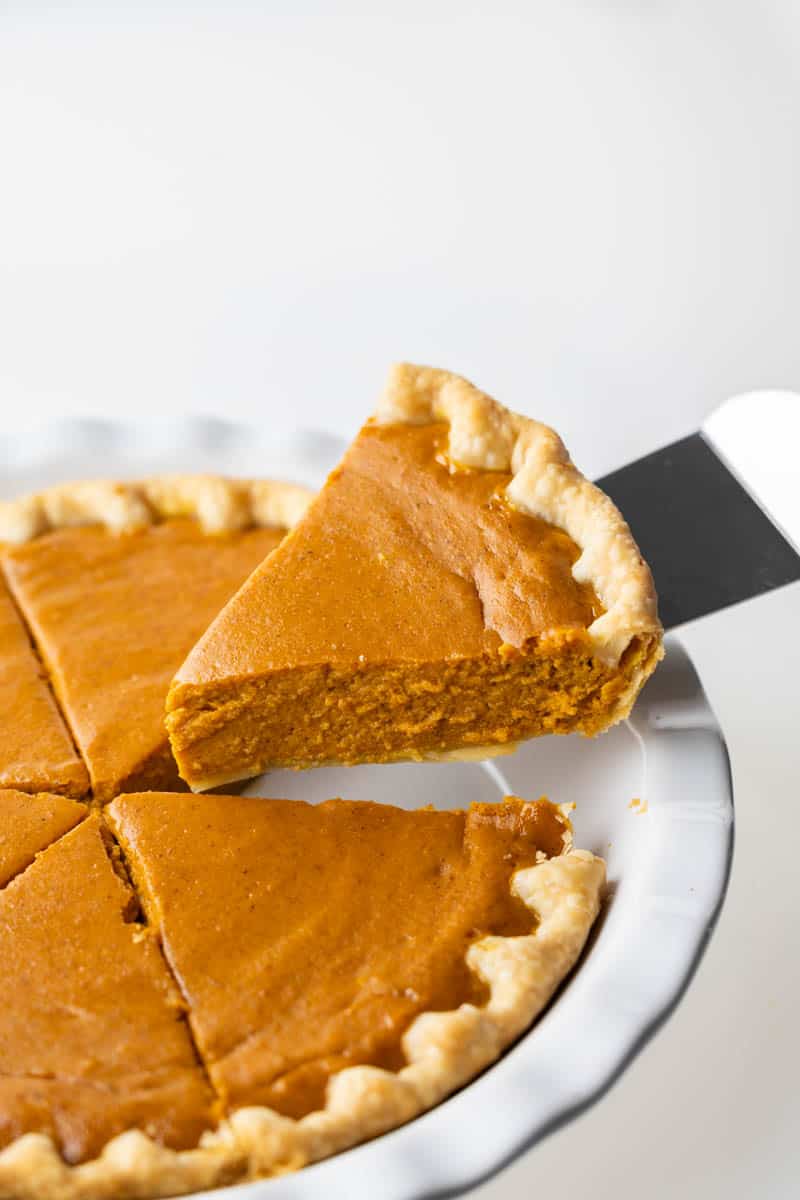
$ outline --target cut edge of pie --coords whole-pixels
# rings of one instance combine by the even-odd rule
[[[84,802],[57,793],[39,792],[34,793],[3,787],[0,791],[0,817],[12,813],[13,833],[10,838],[6,836],[0,821],[0,893],[31,864],[40,853],[85,819],[90,810]]]
[[[465,957],[469,967],[489,989],[488,1001],[482,1008],[468,1002],[449,1012],[421,1012],[401,1039],[407,1065],[395,1072],[372,1066],[349,1067],[330,1077],[325,1107],[296,1120],[260,1106],[240,1108],[202,1136],[197,1148],[175,1151],[160,1145],[140,1130],[130,1130],[109,1140],[98,1158],[73,1166],[66,1163],[48,1134],[26,1133],[0,1152],[0,1195],[7,1200],[82,1200],[125,1196],[142,1198],[175,1195],[242,1180],[260,1178],[300,1168],[400,1126],[429,1109],[488,1067],[539,1015],[578,960],[599,910],[605,879],[605,862],[586,850],[574,850],[564,808],[564,852],[514,873],[510,887],[535,918],[534,933],[520,936],[488,936],[471,944]]]
[[[0,738],[2,742],[2,759],[0,763],[0,788],[22,791],[32,794],[48,791],[78,799],[89,791],[89,775],[83,760],[78,752],[32,640],[31,632],[19,610],[0,569],[0,706],[3,716]]]

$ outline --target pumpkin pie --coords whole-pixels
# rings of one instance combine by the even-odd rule
[[[0,787],[35,792],[45,789],[79,798],[88,790],[88,775],[59,712],[37,656],[14,604],[0,575]]]
[[[244,483],[209,477],[170,477],[134,484],[82,483],[63,486],[0,506],[0,538],[7,543],[2,565],[16,602],[35,640],[57,698],[88,769],[94,798],[105,803],[121,790],[181,786],[164,730],[164,702],[172,675],[200,634],[254,568],[273,550],[310,498],[305,489],[270,482]],[[86,788],[86,771],[75,755],[31,649],[6,597],[0,597],[0,703],[4,708],[0,749],[0,781],[10,785],[80,792]]]
[[[554,431],[505,409],[464,380],[443,371],[402,365],[393,371],[375,417],[363,428],[317,498],[285,541],[253,574],[188,655],[168,691],[167,724],[180,775],[197,791],[275,768],[499,752],[537,734],[580,732],[593,736],[625,716],[663,651],[652,576],[614,503],[578,472]]]
[[[368,802],[330,801],[320,805],[234,796],[149,793],[122,795],[50,846],[0,894],[0,917],[9,933],[11,972],[1,983],[0,1042],[11,1068],[0,1087],[0,1195],[6,1200],[90,1200],[101,1197],[170,1195],[297,1168],[403,1123],[473,1078],[529,1025],[576,962],[597,913],[604,874],[602,859],[572,848],[569,821],[548,801],[472,805],[467,811],[402,810]]]

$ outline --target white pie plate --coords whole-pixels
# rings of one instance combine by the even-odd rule
[[[399,1130],[293,1175],[225,1190],[232,1200],[423,1200],[455,1193],[472,1185],[600,1098],[678,1003],[704,951],[724,897],[733,847],[733,803],[726,745],[691,664],[678,639],[669,638],[667,658],[639,700],[632,720],[594,741],[576,737],[540,739],[490,763],[412,764],[273,773],[251,783],[249,793],[314,800],[335,796],[383,801],[407,807],[454,807],[508,793],[575,803],[575,841],[607,858],[609,883],[605,906],[583,959],[542,1018],[498,1063],[448,1101]],[[157,426],[71,421],[41,431],[0,437],[3,498],[73,477],[134,477],[161,471],[211,470],[234,475],[274,476],[318,485],[339,454],[340,443],[325,433],[302,433],[277,445],[268,432],[206,419]]]

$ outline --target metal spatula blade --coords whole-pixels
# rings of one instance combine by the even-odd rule
[[[702,430],[643,457],[596,481],[623,512],[646,560],[652,568],[658,592],[661,618],[667,629],[799,580],[800,570],[800,396],[785,392],[764,392],[735,397],[713,413]]]

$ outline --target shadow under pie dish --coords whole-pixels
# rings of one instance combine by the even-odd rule
[[[11,594],[0,593],[0,784],[28,791],[62,791],[78,797],[89,792],[102,803],[123,790],[183,787],[164,731],[164,704],[171,677],[190,647],[249,574],[279,542],[311,498],[307,489],[272,481],[237,481],[211,476],[161,476],[137,483],[78,481],[0,504],[0,568]]]
[[[623,518],[608,497],[578,473],[554,431],[502,407],[466,381],[443,371],[406,365],[393,370],[376,415],[366,424],[301,520],[220,613],[188,656],[172,683],[167,700],[167,728],[181,775],[195,791],[218,786],[277,767],[474,756],[507,751],[521,740],[547,733],[598,733],[628,714],[638,692],[663,653],[653,580]]]
[[[473,805],[465,811],[402,810],[367,802],[331,801],[318,805],[243,797],[145,793],[121,795],[101,813],[79,805],[79,822],[60,834],[45,825],[34,861],[29,837],[16,873],[0,891],[0,913],[10,968],[1,986],[0,1196],[7,1200],[167,1196],[297,1168],[402,1124],[436,1103],[488,1065],[531,1023],[575,964],[598,910],[604,878],[603,860],[572,847],[569,821],[548,801]],[[0,793],[0,823],[12,821],[10,845],[18,794]],[[50,812],[53,798],[27,797]]]

